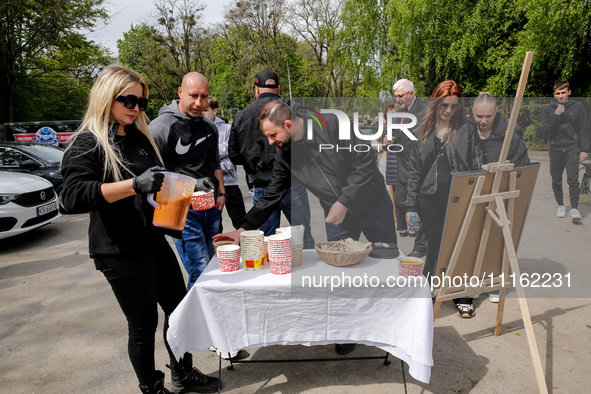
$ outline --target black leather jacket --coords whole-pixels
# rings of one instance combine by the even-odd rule
[[[417,212],[420,205],[420,194],[427,175],[435,160],[437,155],[434,144],[435,133],[431,133],[424,143],[419,143],[412,146],[410,162],[409,163],[409,177],[407,193],[407,212]],[[475,153],[474,140],[469,133],[460,128],[453,139],[443,146],[443,151],[450,164],[451,172],[459,172],[479,169],[479,164]],[[444,174],[438,173],[438,176],[450,176],[450,174]]]
[[[384,179],[376,164],[376,154],[373,149],[365,150],[366,144],[371,142],[358,140],[352,131],[352,141],[338,140],[338,123],[335,115],[324,115],[329,131],[323,130],[314,122],[312,139],[308,139],[292,142],[291,149],[284,151],[277,147],[272,180],[266,189],[264,197],[247,214],[242,227],[246,229],[257,229],[268,217],[290,188],[292,175],[318,198],[326,214],[337,200],[344,205],[353,216],[363,216],[376,207],[387,192]],[[348,149],[336,149],[337,145]],[[353,146],[361,147],[357,152]],[[328,145],[335,147],[329,150]],[[320,149],[321,143],[324,148]]]

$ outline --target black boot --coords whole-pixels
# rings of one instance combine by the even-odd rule
[[[139,385],[140,390],[144,393],[149,394],[172,394],[172,392],[164,388],[164,384],[165,374],[160,371],[155,371],[156,380],[154,383],[149,385]]]
[[[219,379],[204,374],[196,368],[192,367],[192,356],[188,351],[178,363],[174,362],[169,367],[171,371],[172,389],[174,393],[187,393],[191,392],[202,393],[210,393],[217,392]]]

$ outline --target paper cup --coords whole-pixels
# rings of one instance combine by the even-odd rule
[[[225,272],[231,272],[239,270],[240,266],[240,246],[236,245],[220,245],[216,251],[216,255],[218,259],[220,271]]]
[[[209,192],[199,191],[192,194],[191,203],[193,210],[197,211],[201,211],[213,208],[215,206],[214,191]]]
[[[249,231],[245,231],[240,234],[240,238],[241,254],[245,270],[258,270],[262,269],[263,263],[263,259],[265,254],[264,249],[264,233],[259,230],[253,230]]]
[[[282,233],[284,234],[277,234],[269,236],[268,247],[268,255],[272,273],[288,273],[286,267],[289,263],[289,272],[291,272],[292,251],[291,240],[291,236],[288,234]]]
[[[287,274],[291,273],[291,262],[286,260],[286,261],[269,261],[271,273],[273,274],[280,275]]]
[[[298,267],[302,265],[303,251],[303,245],[292,245],[292,267]]]
[[[413,257],[404,257],[399,259],[399,276],[407,277],[416,277],[421,275],[423,270],[424,262],[422,259]]]
[[[213,245],[216,251],[219,246],[226,245],[234,245],[234,241],[231,239],[225,239],[215,242],[213,242]]]

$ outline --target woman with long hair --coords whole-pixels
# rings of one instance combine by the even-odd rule
[[[419,142],[413,146],[409,165],[410,169],[407,197],[407,209],[406,218],[409,228],[411,215],[417,213],[427,234],[428,247],[423,273],[428,278],[435,275],[443,232],[449,192],[451,185],[451,173],[476,169],[477,163],[470,136],[459,131],[464,120],[462,91],[456,82],[450,80],[439,83],[432,94],[424,121],[420,129]],[[473,317],[475,313],[471,299],[460,299],[458,303],[458,314],[462,317]]]
[[[154,349],[155,334],[158,323],[157,305],[161,306],[166,316],[164,324],[164,342],[170,356],[173,386],[174,390],[212,392],[217,390],[217,379],[204,375],[192,366],[191,354],[187,352],[178,363],[166,341],[168,317],[186,294],[184,282],[178,262],[161,229],[152,225],[153,209],[147,202],[147,194],[159,191],[164,179],[162,159],[148,130],[145,110],[148,103],[148,87],[134,71],[118,65],[110,65],[101,72],[90,91],[88,107],[81,126],[70,141],[63,158],[61,171],[64,177],[62,203],[69,213],[90,212],[89,251],[97,269],[101,271],[109,283],[128,322],[128,353],[143,393],[170,393],[164,386],[164,373],[155,369]]]

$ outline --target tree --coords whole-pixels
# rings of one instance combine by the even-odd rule
[[[191,71],[205,71],[204,59],[208,53],[203,42],[205,31],[201,24],[202,14],[205,8],[198,0],[157,0],[155,3],[156,9],[157,23],[154,27],[154,37],[159,45],[167,51],[170,70],[176,74],[179,80],[187,73]]]
[[[535,55],[526,91],[526,95],[548,95],[555,80],[571,78],[581,93],[591,91],[591,82],[586,76],[591,60],[591,3],[586,0],[575,0],[567,2],[560,0],[400,0],[389,2],[388,9],[391,21],[390,38],[399,50],[400,60],[400,75],[417,82],[419,93],[429,94],[436,84],[446,79],[454,79],[461,85],[466,94],[474,95],[485,89],[497,96],[514,96],[526,51],[534,51]]]
[[[39,92],[31,92],[31,88],[52,85],[52,80],[59,80],[66,85],[75,86],[80,80],[75,78],[95,71],[93,64],[98,64],[106,60],[106,51],[88,41],[78,32],[91,29],[100,21],[108,19],[107,13],[102,6],[103,0],[4,0],[0,6],[0,90],[0,105],[3,109],[0,115],[0,123],[13,121],[14,105],[18,98],[19,105],[24,102],[28,102]],[[38,112],[30,112],[19,109],[17,121],[39,116]],[[70,64],[64,60],[68,57],[76,58],[75,64]],[[70,82],[65,82],[64,78],[70,78]]]
[[[345,69],[355,73],[346,79],[358,79],[359,86],[352,85],[352,96],[378,96],[380,91],[390,91],[393,84],[400,72],[397,47],[388,36],[392,22],[388,10],[389,0],[346,0],[344,5],[343,18],[343,27],[340,33],[340,38],[343,43],[343,55],[340,61],[345,65]]]
[[[123,39],[117,40],[117,45],[120,63],[129,67],[143,76],[150,89],[150,101],[146,113],[152,120],[158,113],[163,104],[169,102],[178,95],[176,89],[180,83],[180,79],[177,73],[170,70],[168,58],[168,52],[160,44],[156,38],[157,33],[154,27],[147,24],[141,24],[137,26],[131,26],[130,30],[123,33]]]
[[[303,40],[311,49],[314,63],[307,66],[312,71],[309,75],[320,79],[322,86],[321,97],[337,97],[342,96],[344,83],[343,78],[343,65],[336,60],[342,57],[342,43],[338,38],[339,32],[342,27],[343,0],[295,0],[291,5],[289,23],[295,35]]]

